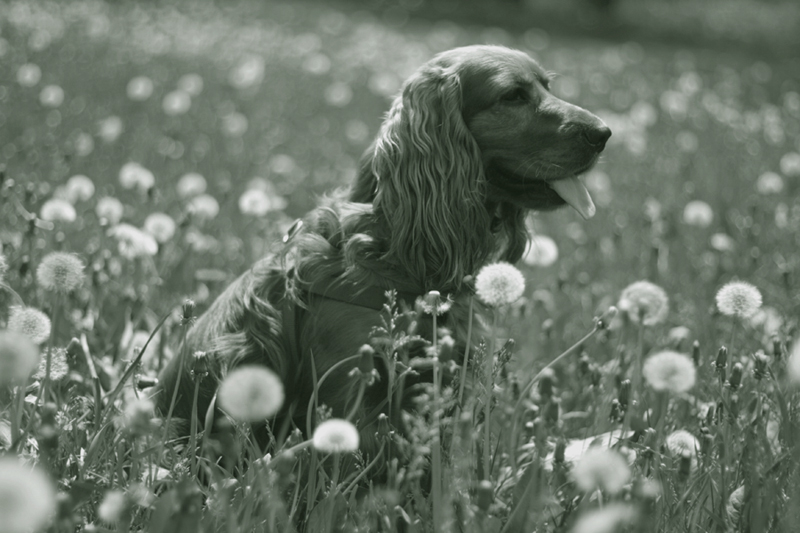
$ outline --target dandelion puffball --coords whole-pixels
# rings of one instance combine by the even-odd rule
[[[357,451],[359,446],[359,434],[357,429],[351,422],[341,419],[330,419],[318,425],[314,432],[313,437],[313,446],[319,451],[330,453],[345,453]]]
[[[59,222],[72,222],[76,220],[77,215],[75,209],[69,201],[59,198],[53,198],[46,201],[42,206],[40,210],[40,218],[43,220]]]
[[[632,322],[637,323],[641,320],[644,326],[658,325],[666,319],[669,309],[669,303],[667,294],[662,288],[648,281],[639,281],[631,284],[622,291],[617,307],[628,315]]]
[[[716,301],[719,311],[723,314],[729,316],[736,316],[742,318],[748,318],[755,314],[762,305],[762,296],[759,290],[754,286],[748,283],[739,281],[735,281],[725,285],[716,293]]]
[[[636,513],[635,509],[632,505],[625,503],[614,502],[597,509],[586,512],[580,515],[571,531],[573,533],[616,533],[622,530],[626,526],[632,524],[636,517]]]
[[[642,370],[644,378],[653,389],[659,391],[669,391],[675,393],[684,393],[694,386],[696,378],[696,370],[692,361],[687,355],[671,351],[663,351],[649,357],[644,363]]]
[[[525,279],[521,272],[514,266],[506,262],[499,262],[486,265],[481,269],[475,279],[476,293],[479,299],[489,306],[496,307],[513,302],[523,295],[525,288]]]
[[[544,235],[535,235],[530,238],[527,250],[523,257],[523,262],[531,266],[549,267],[557,261],[559,254],[557,245],[553,239]]]
[[[103,197],[99,199],[95,209],[98,218],[107,223],[113,225],[119,223],[124,213],[124,206],[119,200],[113,197]]]
[[[75,255],[63,252],[52,252],[44,257],[37,270],[36,275],[37,281],[40,287],[46,290],[62,293],[70,293],[80,286],[84,280],[84,263]]]
[[[284,387],[279,377],[271,370],[262,366],[248,365],[237,368],[229,373],[222,382],[218,391],[218,400],[221,408],[236,420],[243,422],[251,422],[262,421],[275,415],[280,409],[284,401]]]
[[[24,533],[40,531],[44,529],[52,519],[56,511],[56,492],[53,484],[46,474],[36,468],[28,467],[10,456],[0,458],[0,518],[0,533]]]
[[[41,345],[49,338],[51,329],[51,322],[47,315],[36,308],[16,306],[10,309],[7,326],[7,329],[25,335],[35,343]]]
[[[599,489],[611,494],[618,494],[630,480],[630,469],[626,461],[621,454],[610,449],[599,447],[591,447],[579,460],[572,470],[572,475],[579,488],[585,492],[590,492]]]

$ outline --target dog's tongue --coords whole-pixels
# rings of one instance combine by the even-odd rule
[[[592,218],[596,212],[596,208],[587,189],[579,180],[576,176],[570,178],[549,182],[550,187],[564,200],[577,211],[579,212],[584,219]]]

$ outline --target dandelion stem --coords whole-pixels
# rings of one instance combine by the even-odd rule
[[[203,377],[195,375],[195,381],[190,426],[189,443],[187,451],[190,457],[190,469],[193,475],[196,476],[199,464],[197,458],[198,455],[196,450],[197,438],[198,401],[199,391],[201,378]]]
[[[469,361],[471,345],[471,337],[473,325],[473,316],[474,296],[470,296],[469,304],[467,332],[465,352],[461,369],[459,383],[458,404],[459,406],[463,405],[463,399],[466,377]]]
[[[484,374],[486,398],[484,408],[484,440],[483,447],[484,479],[491,480],[491,404],[493,396],[493,363],[496,340],[496,333],[498,312],[495,308],[493,315],[492,333],[490,340],[490,346],[485,355],[484,365]]]
[[[437,341],[437,317],[438,309],[434,309],[432,316],[433,324],[433,348],[434,352],[433,363],[433,410],[432,414],[433,422],[433,439],[431,455],[432,467],[432,498],[434,531],[442,531],[443,523],[442,474],[441,446],[440,411],[440,375]]]

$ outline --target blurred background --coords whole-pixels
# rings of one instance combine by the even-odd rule
[[[82,325],[114,346],[131,315],[139,318],[134,329],[146,329],[151,312],[159,314],[191,295],[203,309],[224,286],[270,249],[296,217],[313,208],[319,195],[351,181],[360,155],[372,139],[403,79],[437,52],[466,44],[492,43],[521,48],[557,74],[553,93],[600,115],[615,132],[601,162],[586,178],[599,214],[588,224],[570,209],[531,217],[536,240],[524,263],[529,287],[509,333],[520,341],[523,363],[566,346],[591,326],[593,316],[617,299],[621,288],[645,278],[663,286],[671,296],[672,309],[666,331],[654,343],[714,338],[713,295],[722,283],[738,277],[759,286],[767,307],[749,326],[758,340],[795,326],[800,304],[796,281],[800,245],[800,3],[780,0],[504,0],[473,2],[423,0],[346,2],[269,1],[171,2],[31,1],[0,3],[0,192],[0,241],[14,273],[9,282],[24,296],[34,285],[27,268],[53,247],[78,252],[91,266],[93,285],[87,288],[85,308],[125,310],[125,321],[101,313]],[[131,251],[112,227],[119,223],[145,229],[158,240],[157,247]],[[178,229],[164,233],[150,220],[152,213],[168,214]],[[53,199],[67,200],[75,213],[59,211]]]

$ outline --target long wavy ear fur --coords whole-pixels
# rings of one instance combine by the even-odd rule
[[[490,225],[490,217],[485,204],[485,178],[479,148],[463,121],[461,113],[461,85],[456,69],[433,66],[421,70],[406,82],[402,93],[395,101],[374,145],[371,170],[375,180],[374,207],[379,223],[385,227],[388,250],[382,258],[400,267],[425,290],[457,288],[465,275],[470,274],[488,259],[494,248]],[[361,194],[367,197],[366,188]]]

